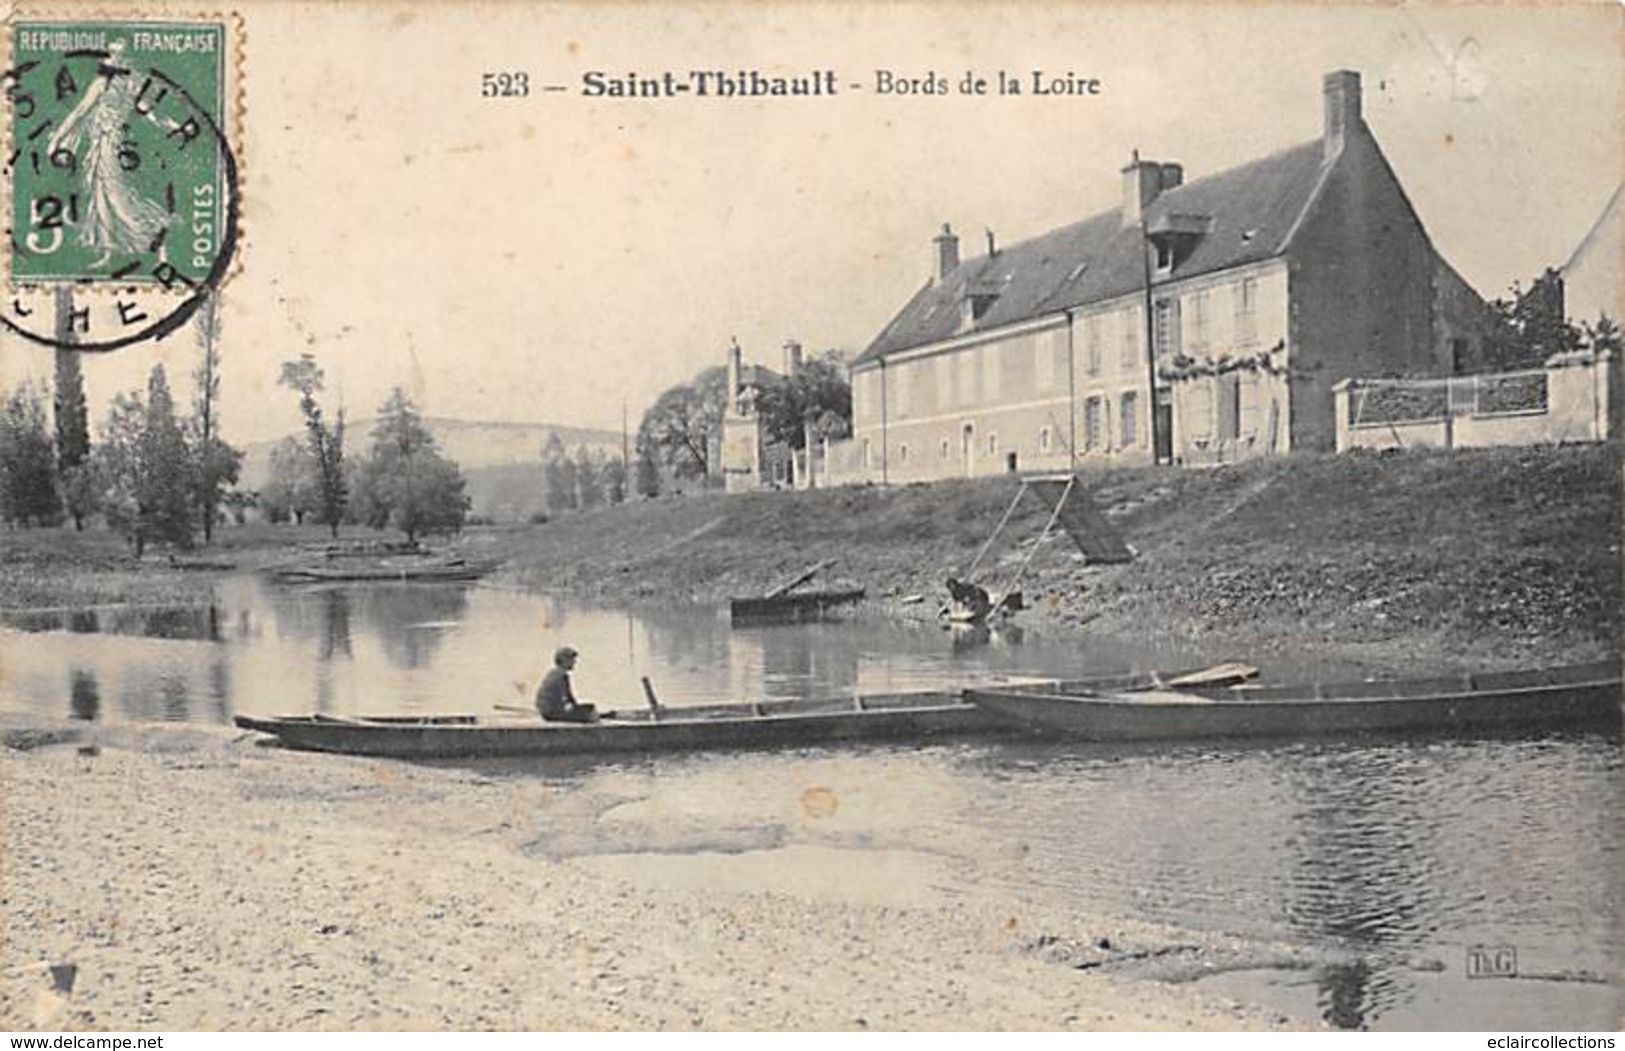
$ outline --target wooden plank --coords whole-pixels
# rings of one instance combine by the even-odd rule
[[[810,580],[819,573],[835,564],[835,559],[825,559],[816,564],[797,575],[767,590],[762,597],[770,599],[776,598]]]

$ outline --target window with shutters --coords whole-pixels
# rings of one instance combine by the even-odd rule
[[[1138,306],[1125,310],[1122,316],[1123,333],[1122,331],[1120,365],[1126,368],[1137,366],[1140,362],[1140,332],[1143,326],[1143,312]]]
[[[1137,420],[1137,392],[1126,392],[1121,395],[1120,404],[1121,439],[1122,447],[1127,448],[1133,447],[1138,443]]]
[[[1090,375],[1100,374],[1103,342],[1103,319],[1099,314],[1087,318],[1085,325],[1085,372]]]
[[[1154,335],[1156,343],[1156,353],[1158,358],[1170,358],[1180,351],[1179,340],[1179,304],[1177,298],[1161,299],[1155,303],[1154,326]]]
[[[1102,444],[1102,399],[1097,396],[1092,396],[1086,399],[1084,406],[1084,444],[1086,449],[1100,448]]]
[[[1245,278],[1235,288],[1235,321],[1236,343],[1237,347],[1247,347],[1257,343],[1256,313],[1257,309],[1257,282],[1255,278]]]
[[[1207,350],[1209,342],[1208,321],[1209,293],[1204,290],[1194,294],[1190,301],[1190,321],[1187,345],[1192,352],[1202,352]]]

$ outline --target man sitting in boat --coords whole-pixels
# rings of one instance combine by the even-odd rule
[[[573,693],[570,676],[578,657],[577,651],[565,645],[555,652],[554,665],[544,676],[535,698],[537,710],[544,721],[583,723],[594,723],[600,720],[594,704],[578,702]]]

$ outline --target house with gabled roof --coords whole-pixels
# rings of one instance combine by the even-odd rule
[[[1134,157],[1123,170],[1120,207],[1024,241],[961,259],[959,238],[946,224],[935,237],[933,274],[853,363],[854,438],[828,465],[829,480],[902,481],[1151,462],[1207,464],[1335,446],[1333,386],[1347,376],[1434,376],[1472,369],[1490,320],[1484,302],[1439,254],[1362,116],[1360,75],[1340,70],[1324,77],[1322,137],[1222,172],[1187,182],[1182,165]]]
[[[1625,185],[1616,188],[1599,217],[1561,269],[1565,315],[1575,324],[1593,324],[1605,315],[1617,323],[1625,322],[1625,207],[1622,203]]]

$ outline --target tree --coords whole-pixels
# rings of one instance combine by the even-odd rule
[[[773,440],[796,450],[805,449],[809,441],[845,437],[851,432],[852,398],[845,361],[838,352],[831,351],[820,357],[807,359],[782,383],[767,387],[759,393],[756,404],[759,416],[768,435]]]
[[[1620,329],[1615,320],[1606,314],[1600,314],[1596,321],[1582,325],[1584,345],[1595,353],[1610,353],[1618,357],[1625,348],[1625,343],[1622,339]]]
[[[460,530],[470,505],[460,469],[440,454],[433,437],[410,399],[400,388],[395,388],[379,411],[378,420],[373,430],[371,450],[358,475],[357,490],[365,493],[365,501],[385,523],[405,532],[413,543],[421,533]]]
[[[556,432],[550,432],[542,451],[544,470],[545,503],[549,514],[555,515],[567,510],[574,510],[578,505],[576,465],[569,457],[562,440]]]
[[[620,504],[626,500],[626,466],[621,458],[611,456],[604,459],[600,471],[600,481],[606,501],[611,504]]]
[[[645,444],[641,434],[637,443],[634,467],[634,489],[637,494],[646,498],[651,498],[659,495],[661,484],[659,463],[655,452]]]
[[[712,472],[712,450],[720,436],[721,424],[727,403],[727,370],[721,367],[712,367],[701,371],[692,382],[670,388],[662,394],[645,414],[640,424],[638,439],[640,448],[647,448],[679,477],[704,477]]]
[[[53,396],[53,413],[55,421],[56,453],[58,467],[64,471],[82,465],[90,454],[90,441],[88,429],[88,412],[79,351],[64,348],[57,350],[55,358],[55,380]]]
[[[291,437],[285,437],[271,449],[269,478],[261,491],[259,501],[266,518],[274,524],[291,520],[301,525],[305,517],[319,506],[319,492],[314,459],[308,446]]]
[[[1578,350],[1582,344],[1582,331],[1564,317],[1561,274],[1549,268],[1525,289],[1515,283],[1511,290],[1511,298],[1496,299],[1489,304],[1492,314],[1491,328],[1485,339],[1485,367],[1491,370],[1502,371],[1540,367],[1551,355]]]
[[[606,501],[602,483],[603,458],[601,454],[595,454],[584,445],[578,447],[575,458],[575,476],[578,500],[578,506],[584,509],[600,506]]]
[[[192,457],[161,364],[151,370],[145,400],[137,392],[116,397],[104,429],[104,442],[97,451],[99,476],[104,486],[102,507],[110,525],[127,537],[139,558],[148,543],[159,541],[190,547],[194,518]]]
[[[311,354],[306,353],[296,360],[283,362],[279,383],[300,393],[299,407],[305,420],[308,443],[315,471],[317,502],[315,509],[319,521],[328,526],[333,537],[337,537],[340,523],[344,520],[348,491],[344,466],[344,413],[341,407],[331,428],[326,422],[322,409],[314,396],[323,389],[324,374]]]
[[[201,518],[205,543],[210,542],[221,504],[223,488],[237,482],[242,458],[241,452],[221,440],[218,406],[220,386],[218,342],[220,323],[217,297],[211,292],[206,297],[197,315],[197,330],[202,359],[194,374],[196,392],[191,427],[193,432],[195,503]]]
[[[63,506],[73,521],[76,531],[82,531],[85,521],[100,510],[103,485],[103,481],[98,471],[96,458],[92,455],[75,466],[64,468],[59,472]]]
[[[9,524],[33,525],[54,523],[60,520],[61,505],[58,492],[55,456],[42,395],[31,383],[24,383],[13,389],[0,407],[0,516]]]

